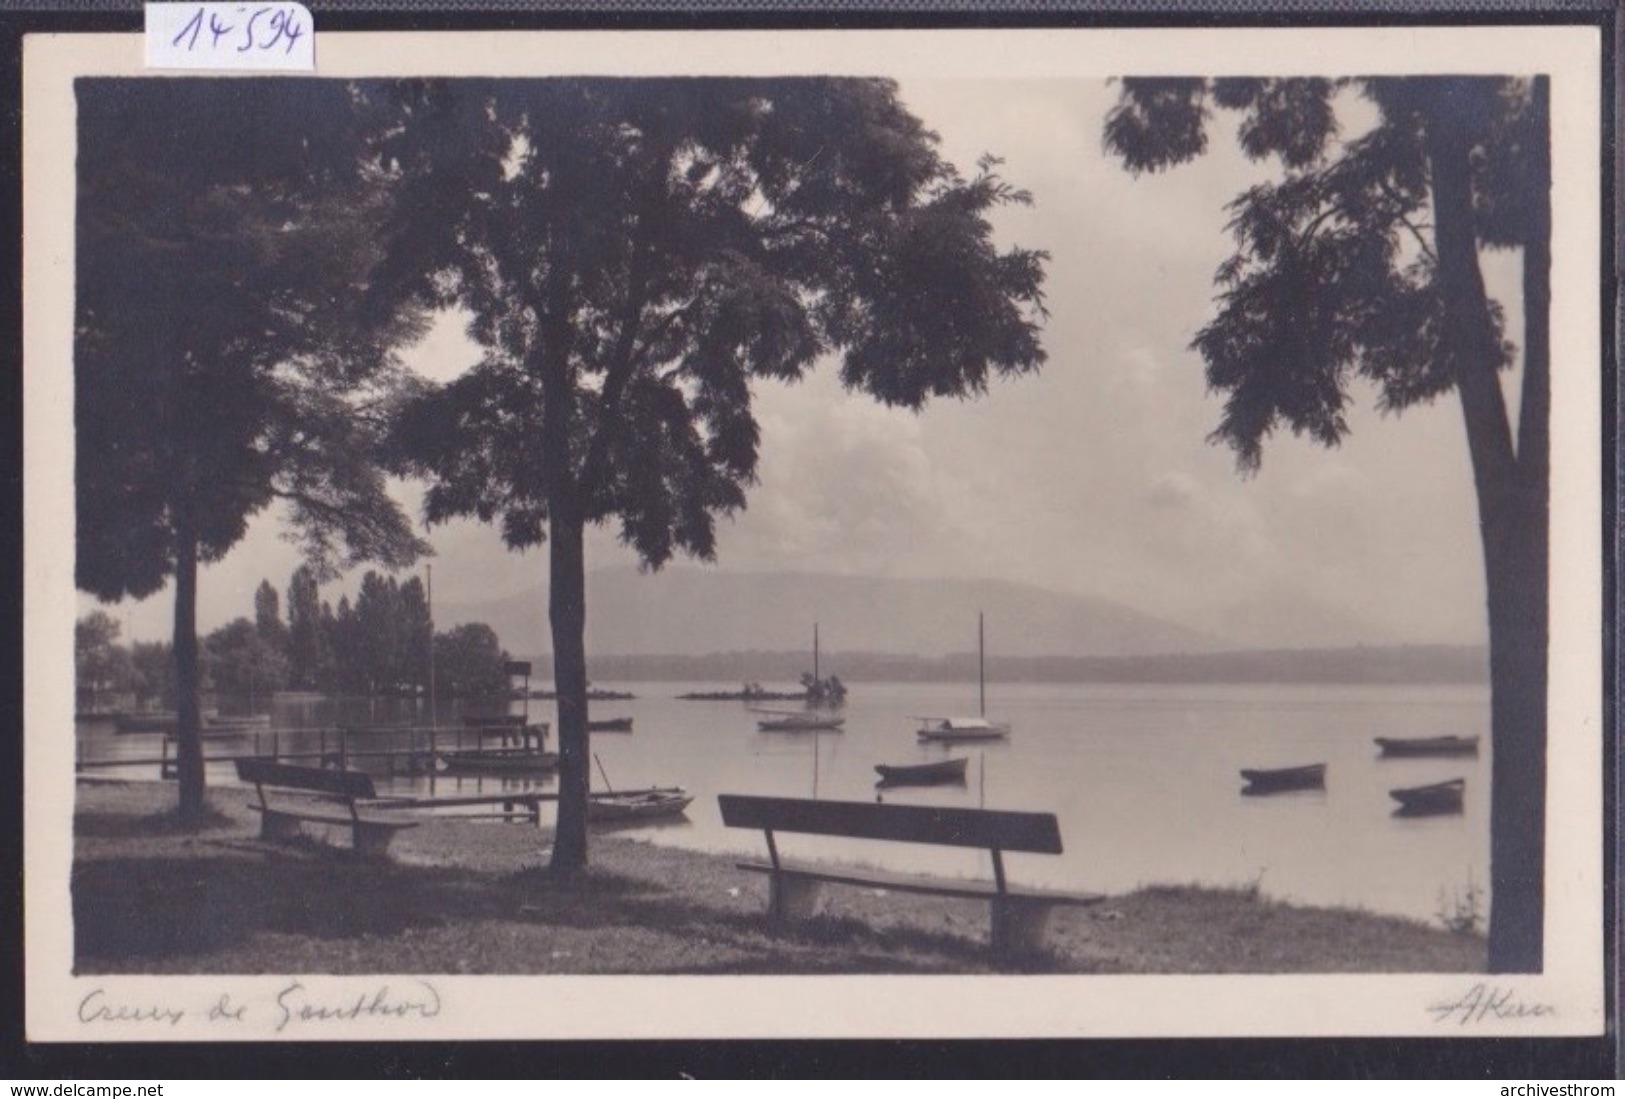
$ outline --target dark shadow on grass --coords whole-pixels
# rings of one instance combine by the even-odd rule
[[[1048,952],[1017,958],[995,959],[985,940],[915,927],[877,929],[860,917],[827,915],[792,923],[777,923],[760,912],[745,912],[709,906],[677,897],[656,883],[595,870],[560,882],[539,871],[508,878],[526,895],[522,919],[542,924],[585,928],[610,926],[655,927],[676,937],[701,936],[725,948],[744,952],[755,961],[727,962],[701,969],[685,968],[682,972],[765,973],[793,971],[799,973],[910,973],[966,970],[1047,973],[1066,971],[1061,958]],[[862,958],[857,969],[852,964],[854,955]]]
[[[1012,971],[992,958],[986,941],[922,928],[876,929],[857,916],[827,916],[791,925],[774,924],[763,912],[703,903],[672,892],[664,883],[595,869],[563,880],[539,870],[497,875],[453,868],[413,866],[353,854],[313,840],[271,845],[245,838],[241,843],[211,843],[173,856],[100,858],[76,863],[72,877],[76,968],[137,972],[180,965],[206,971],[208,957],[265,935],[322,940],[390,939],[406,932],[490,921],[582,930],[650,929],[680,942],[707,942],[723,959],[676,967],[686,973],[919,973]],[[122,836],[138,824],[162,829],[164,817],[131,817],[96,824]],[[1065,970],[1052,959],[1038,959],[1013,971],[1053,972]],[[262,963],[269,972],[279,969],[275,956]],[[655,966],[627,972],[660,972]]]
[[[77,814],[74,819],[74,835],[87,838],[115,838],[168,837],[206,834],[240,828],[239,823],[213,807],[206,807],[204,814],[196,823],[182,822],[177,809],[172,809],[157,813],[141,814],[100,811],[88,814]]]
[[[99,859],[75,865],[72,884],[76,958],[97,960],[98,965],[203,956],[263,932],[328,939],[397,935],[408,928],[437,926],[447,921],[491,916],[506,907],[489,879],[461,871],[408,868],[310,844],[281,845],[268,851],[198,856]]]

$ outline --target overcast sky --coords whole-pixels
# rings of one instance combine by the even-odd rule
[[[1220,630],[1238,615],[1277,644],[1325,643],[1328,622],[1343,642],[1478,642],[1485,638],[1481,557],[1461,413],[1453,396],[1398,418],[1377,415],[1370,391],[1358,392],[1351,437],[1330,452],[1285,434],[1267,443],[1262,472],[1242,480],[1229,451],[1205,442],[1218,421],[1220,400],[1205,391],[1201,359],[1186,346],[1213,312],[1212,272],[1230,252],[1224,204],[1271,168],[1248,164],[1220,129],[1204,159],[1161,175],[1134,179],[1101,150],[1101,124],[1116,92],[1096,81],[975,80],[904,83],[903,98],[941,136],[944,153],[968,172],[983,151],[1004,157],[1003,175],[1034,194],[1034,207],[1002,211],[996,224],[1004,242],[1049,250],[1047,364],[1039,375],[995,384],[977,401],[936,403],[919,415],[884,409],[865,397],[845,394],[828,368],[798,386],[758,385],[755,406],[762,433],[760,476],[745,513],[721,524],[717,569],[1013,580],[1107,598],[1199,628]],[[432,532],[436,603],[487,599],[531,588],[546,577],[545,552],[510,555],[488,527],[458,523]],[[200,625],[205,631],[251,609],[251,589],[265,576],[282,590],[299,559],[268,513],[228,559],[201,574]],[[450,320],[410,353],[414,366],[433,377],[452,377],[477,355]],[[167,637],[172,596],[168,593],[113,609],[137,638]],[[1517,334],[1516,255],[1486,258],[1487,273]],[[608,530],[589,536],[589,568],[636,563]]]

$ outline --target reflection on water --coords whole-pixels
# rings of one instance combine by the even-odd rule
[[[1310,903],[1352,905],[1431,920],[1471,885],[1482,891],[1488,882],[1488,690],[1474,687],[1414,687],[995,684],[988,716],[1014,723],[1010,741],[960,745],[918,744],[912,714],[976,712],[975,684],[855,684],[842,732],[759,733],[754,714],[739,703],[677,701],[675,696],[704,684],[628,684],[635,700],[593,703],[594,718],[632,717],[635,731],[592,736],[594,789],[681,785],[697,796],[684,819],[625,825],[619,832],[686,848],[762,854],[761,836],[722,827],[715,795],[737,793],[1045,811],[1059,816],[1066,854],[1006,857],[1013,881],[1116,893],[1149,883],[1261,884],[1267,895]],[[416,731],[366,736],[372,756],[356,752],[347,762],[375,774],[382,792],[482,793],[553,788],[553,780],[411,774],[396,747],[425,748],[431,723],[440,749],[474,743],[459,711],[448,706],[434,723],[410,700],[279,701],[271,731],[208,742],[210,755],[265,750],[318,753],[336,750],[336,737],[317,726],[411,724]],[[782,835],[780,849],[788,857],[853,859],[924,871],[986,875],[986,853]],[[1464,810],[1460,815],[1396,818],[1389,789],[1466,778]],[[874,765],[924,763],[953,756],[970,757],[966,785],[876,789]],[[1481,755],[1462,759],[1380,759],[1372,737],[1483,736]],[[1243,798],[1240,769],[1289,767],[1325,762],[1325,789]],[[85,759],[158,756],[160,736],[115,736],[107,724],[80,723],[81,753]],[[531,701],[530,720],[553,721],[552,703]],[[210,782],[232,781],[230,765],[215,765]]]

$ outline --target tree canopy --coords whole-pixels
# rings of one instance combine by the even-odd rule
[[[310,560],[323,570],[368,559],[403,565],[423,549],[371,457],[383,423],[380,382],[393,367],[392,348],[418,330],[420,317],[375,291],[371,272],[381,258],[376,230],[388,199],[363,170],[350,89],[332,81],[81,79],[77,84],[79,135],[76,288],[77,584],[102,599],[147,596],[175,577],[181,812],[195,818],[203,805],[195,612],[197,564],[222,558],[244,535],[251,517],[280,500]]]
[[[1105,145],[1133,172],[1165,170],[1203,153],[1214,109],[1237,112],[1239,145],[1251,159],[1277,158],[1281,178],[1243,191],[1228,207],[1235,252],[1216,272],[1217,313],[1192,341],[1205,363],[1207,384],[1226,399],[1213,440],[1231,447],[1245,473],[1259,469],[1265,440],[1280,426],[1332,447],[1350,430],[1346,413],[1356,379],[1373,384],[1382,410],[1395,413],[1454,391],[1460,399],[1478,503],[1486,582],[1492,683],[1491,966],[1499,971],[1540,969],[1542,948],[1549,459],[1550,127],[1546,78],[1387,77],[1363,79],[1125,79],[1118,103],[1105,120]],[[1517,361],[1499,305],[1487,294],[1478,259],[1481,248],[1522,249],[1524,326],[1519,413],[1514,427],[1497,375]],[[1347,140],[1340,135],[1338,96],[1358,93],[1376,113],[1375,126]]]
[[[173,572],[177,522],[184,516],[204,561],[218,559],[242,538],[250,517],[281,499],[313,560],[328,566],[373,559],[404,564],[421,548],[366,455],[367,436],[380,422],[348,398],[367,395],[417,321],[359,291],[379,256],[374,232],[382,195],[363,176],[345,87],[324,81],[86,79],[78,82],[80,137],[75,344],[79,587],[102,598],[142,597],[156,591]]]
[[[378,162],[409,214],[388,235],[391,275],[433,302],[463,307],[482,358],[450,385],[428,388],[406,408],[395,436],[406,468],[431,480],[425,511],[431,523],[466,515],[497,524],[510,548],[550,541],[551,607],[561,732],[561,821],[554,866],[563,870],[585,862],[586,718],[582,529],[610,522],[647,565],[658,568],[675,554],[714,555],[716,517],[742,509],[756,470],[760,436],[750,405],[757,380],[795,381],[821,359],[830,359],[847,388],[903,408],[983,392],[995,376],[1028,374],[1041,364],[1043,252],[995,246],[989,215],[1000,206],[1028,201],[985,158],[968,178],[938,154],[935,137],[900,102],[894,84],[872,79],[713,79],[453,81],[365,87],[376,116]]]

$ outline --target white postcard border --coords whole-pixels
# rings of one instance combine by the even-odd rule
[[[953,977],[429,977],[438,1006],[435,1015],[276,1030],[278,997],[295,981],[310,995],[343,999],[386,985],[398,995],[414,994],[416,977],[73,977],[69,881],[73,798],[72,691],[73,560],[72,333],[75,126],[71,80],[78,75],[143,75],[141,35],[29,35],[24,51],[24,422],[25,890],[27,1037],[36,1041],[261,1039],[732,1038],[835,1037],[1421,1036],[1588,1035],[1604,1029],[1602,781],[1602,519],[1600,255],[1600,40],[1595,27],[1488,28],[663,32],[320,33],[317,76],[767,74],[1089,78],[1124,74],[1553,73],[1552,472],[1552,614],[1546,970],[1541,975],[1483,980],[1551,1013],[1461,1025],[1436,1019],[1427,1007],[1469,993],[1479,978],[1447,975],[1208,977],[997,976]],[[111,1002],[185,1006],[180,1022],[96,1028],[79,1020],[84,998],[99,990]],[[222,994],[256,1005],[252,1031],[223,1030],[205,1009]]]

